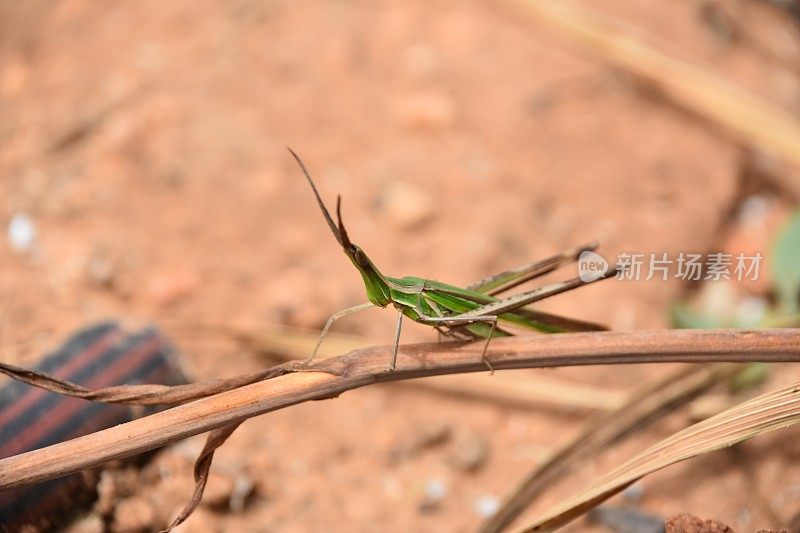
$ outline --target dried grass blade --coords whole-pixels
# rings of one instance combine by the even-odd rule
[[[643,423],[680,405],[716,383],[734,375],[742,365],[734,364],[716,364],[684,367],[675,370],[658,380],[643,386],[631,392],[624,403],[613,411],[592,418],[580,433],[557,451],[550,460],[539,466],[511,493],[506,497],[500,509],[481,526],[480,533],[497,533],[505,528],[536,500],[555,480],[573,470],[579,461],[598,452],[602,448]]]
[[[696,65],[664,52],[670,45],[661,42],[658,49],[645,40],[637,29],[573,1],[567,0],[511,0],[523,15],[530,17],[585,48],[591,54],[647,83],[674,104],[722,128],[739,142],[780,156],[790,163],[800,163],[800,123],[786,110],[780,109],[766,99],[750,92],[722,77],[713,73],[710,68]],[[790,178],[782,178],[782,184],[795,193],[800,193],[800,184]]]
[[[579,495],[549,511],[523,531],[549,531],[564,525],[646,475],[670,465],[693,457],[729,446],[766,432],[795,425],[800,421],[800,382],[793,385],[759,396],[674,434],[641,453],[600,479]]]

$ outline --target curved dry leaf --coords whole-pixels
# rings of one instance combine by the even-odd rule
[[[790,386],[757,397],[676,433],[656,444],[600,479],[581,494],[549,511],[524,531],[549,531],[564,525],[646,475],[665,467],[701,454],[727,447],[766,432],[791,426],[800,421],[800,382]]]

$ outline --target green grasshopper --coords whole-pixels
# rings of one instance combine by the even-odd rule
[[[338,224],[334,222],[303,162],[295,152],[289,149],[309,183],[322,213],[332,233],[347,256],[362,276],[369,302],[339,311],[329,318],[310,357],[312,361],[331,326],[337,320],[346,316],[375,306],[384,308],[392,304],[398,313],[390,370],[395,370],[403,317],[407,317],[416,322],[434,327],[441,334],[458,339],[486,339],[481,358],[491,371],[493,369],[485,354],[492,337],[508,336],[513,334],[497,326],[498,321],[508,325],[546,333],[574,331],[594,331],[607,329],[599,325],[533,310],[525,307],[543,299],[613,275],[618,271],[613,266],[595,280],[587,281],[576,278],[542,287],[501,299],[494,296],[525,282],[548,273],[570,262],[576,261],[582,252],[595,249],[596,243],[576,248],[540,261],[528,264],[488,277],[465,288],[418,277],[395,278],[383,275],[360,247],[350,241],[341,216],[341,197],[337,196],[336,212]]]

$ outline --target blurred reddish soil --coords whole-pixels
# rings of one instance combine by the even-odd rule
[[[459,284],[597,238],[608,258],[623,251],[676,253],[768,245],[769,232],[731,226],[729,214],[738,200],[745,156],[731,139],[518,16],[501,4],[450,2],[231,1],[116,2],[0,0],[0,222],[4,229],[15,213],[29,214],[38,232],[30,250],[21,254],[0,241],[0,339],[8,361],[25,364],[78,326],[110,316],[157,323],[171,335],[199,380],[249,371],[267,363],[201,328],[202,321],[320,327],[333,311],[365,301],[361,281],[330,235],[285,146],[300,152],[330,203],[341,192],[350,235],[387,275],[418,275]],[[386,384],[352,392],[332,401],[305,404],[244,423],[217,455],[205,502],[181,531],[471,531],[516,482],[576,432],[592,411],[547,405],[523,409]],[[798,32],[791,19],[762,2],[595,0],[593,4],[661,40],[666,51],[705,65],[796,114],[800,105]],[[720,520],[741,531],[781,526],[799,510],[796,430],[784,431],[664,470],[644,480],[637,506],[664,517],[683,511]],[[158,527],[179,510],[191,492],[191,464],[203,441],[196,437],[164,451],[130,483],[106,481],[105,500],[72,531],[97,531],[103,514],[117,531]],[[624,329],[668,327],[668,307],[689,288],[677,281],[607,282],[547,301],[542,308]],[[658,422],[591,464],[535,507],[539,510],[640,449],[689,423],[683,411]],[[663,371],[661,367],[564,369],[545,375],[624,391]],[[385,345],[392,337],[394,313],[375,311],[343,320],[338,329]],[[436,338],[426,327],[408,325],[402,339],[410,343]],[[773,373],[770,387],[797,377],[796,369]],[[569,531],[600,530],[580,520]],[[781,221],[786,209],[776,201],[773,218]]]

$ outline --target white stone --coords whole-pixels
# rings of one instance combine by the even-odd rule
[[[8,238],[11,248],[18,252],[27,252],[31,250],[35,242],[37,232],[35,223],[28,215],[21,213],[17,213],[10,220],[7,231]]]

